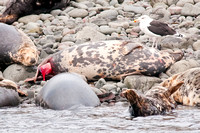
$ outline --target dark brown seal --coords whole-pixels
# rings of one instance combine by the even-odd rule
[[[136,117],[139,116],[143,116],[156,115],[165,114],[165,113],[170,111],[176,107],[176,103],[175,102],[171,96],[183,83],[184,82],[179,82],[168,88],[162,86],[158,86],[154,87],[148,91],[145,95],[139,95],[135,90],[131,89],[125,90],[127,91],[122,92],[122,95],[127,98],[127,99],[130,103],[130,110],[129,110],[132,116]]]
[[[66,72],[74,72],[86,76],[87,80],[92,80],[94,81],[100,78],[115,80],[119,80],[123,77],[128,75],[139,74],[147,75],[152,76],[157,76],[164,71],[171,65],[182,58],[183,54],[182,52],[176,53],[170,53],[162,51],[159,51],[154,48],[144,46],[136,42],[126,41],[112,40],[110,41],[91,42],[77,45],[51,55],[46,59],[39,65],[34,79],[28,79],[25,81],[35,80],[38,78],[38,74],[42,73],[43,77],[50,75],[55,75],[59,73]]]
[[[34,65],[37,63],[39,54],[36,47],[30,38],[24,33],[20,30],[18,30],[13,26],[8,25],[6,24],[0,23],[0,70],[4,69],[9,65],[13,63],[20,63],[26,66],[29,66]]]
[[[0,22],[5,22],[3,23],[11,24],[15,21],[20,17],[33,13],[37,14],[41,13],[50,12],[51,10],[65,7],[69,4],[70,0],[11,0],[7,3],[5,11],[3,13],[0,17]]]

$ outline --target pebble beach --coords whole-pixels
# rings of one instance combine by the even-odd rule
[[[101,79],[91,84],[93,91],[97,94],[101,94],[107,92],[111,92],[118,96],[122,90],[129,88],[133,88],[138,90],[144,92],[176,73],[184,71],[188,69],[200,66],[200,0],[140,0],[84,0],[76,0],[70,2],[70,5],[63,9],[59,9],[53,10],[49,13],[35,14],[28,15],[20,18],[15,22],[12,25],[26,33],[36,45],[40,53],[40,56],[38,64],[48,56],[59,51],[72,46],[81,44],[85,42],[92,41],[92,42],[106,40],[134,40],[148,46],[152,46],[152,40],[140,30],[138,23],[134,23],[133,19],[136,19],[142,15],[147,15],[154,19],[167,23],[167,24],[185,37],[181,38],[169,36],[162,37],[158,44],[160,49],[169,51],[180,50],[184,52],[184,58],[174,64],[164,73],[163,73],[158,77],[151,77],[139,75],[128,76],[122,81],[108,81]],[[16,82],[20,87],[24,91],[28,94],[28,99],[25,100],[26,103],[33,103],[35,98],[42,87],[47,81],[38,82],[35,84],[25,83],[24,80],[34,76],[36,71],[37,65],[33,67],[28,67],[18,64],[14,64],[7,67],[0,75],[5,78]],[[5,0],[0,0],[0,12],[4,11],[6,2]]]

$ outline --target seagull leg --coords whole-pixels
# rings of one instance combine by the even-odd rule
[[[154,37],[152,37],[152,41],[153,41],[152,47],[154,48],[156,44],[156,38]]]

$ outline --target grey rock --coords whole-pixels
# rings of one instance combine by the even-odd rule
[[[185,48],[185,49],[190,45],[192,44],[188,43],[187,39],[183,38],[180,38],[172,36],[167,36],[163,38],[162,38],[160,42],[161,48],[162,49],[168,49],[179,48],[180,49]]]
[[[123,10],[126,12],[133,12],[137,14],[142,14],[145,10],[145,8],[141,6],[135,5],[130,4],[132,5],[126,5],[126,3],[123,7]]]
[[[118,2],[118,0],[111,0],[110,3],[110,5],[115,6],[116,4],[120,4]]]
[[[81,3],[76,3],[78,2],[71,1],[71,5],[77,8],[82,9],[87,9],[88,8],[85,4]]]
[[[85,39],[89,39],[91,41],[95,41],[106,40],[106,36],[95,29],[91,27],[87,26],[85,27],[81,30],[82,31],[77,32],[76,37],[77,40]]]
[[[76,40],[76,39],[75,35],[69,34],[65,35],[62,39],[61,42],[72,41],[70,42],[75,42]]]
[[[106,19],[110,20],[108,19],[113,20],[117,18],[118,12],[115,10],[104,10],[106,11],[102,11],[98,16],[102,18]]]
[[[166,72],[167,75],[170,76],[171,76],[177,73],[185,71],[191,68],[200,67],[200,65],[197,61],[193,59],[188,59],[190,60],[181,60],[172,65]]]
[[[121,31],[115,28],[111,28],[108,26],[100,26],[100,32],[104,34],[110,34],[114,32],[118,32],[119,33]]]
[[[94,19],[93,20],[92,18],[91,23],[93,23],[99,26],[103,25],[107,25],[108,23],[109,22],[104,19],[99,17]]]
[[[99,89],[105,85],[106,83],[105,79],[103,78],[101,78],[96,82],[95,87]]]
[[[169,7],[168,10],[171,14],[172,15],[176,15],[181,14],[181,12],[183,7],[175,6],[171,6],[173,7]]]
[[[95,87],[91,87],[91,88],[95,93],[97,95],[102,94],[102,91],[99,89]]]
[[[50,14],[40,14],[40,18],[42,21],[49,20],[53,20],[54,18],[54,16]]]
[[[129,23],[126,21],[112,21],[114,22],[109,22],[108,25],[112,28],[116,28],[121,27],[127,29],[129,27]]]
[[[102,87],[100,88],[103,89],[107,92],[114,91],[114,92],[117,91],[117,86],[113,84],[106,84]]]
[[[120,88],[122,89],[127,87],[126,86],[123,82],[122,84],[122,82],[118,82],[116,85]]]
[[[88,15],[88,11],[84,9],[74,9],[70,11],[69,10],[69,14],[68,12],[69,16],[76,18],[78,17],[82,18],[87,16]]]
[[[198,6],[188,3],[186,3],[183,7],[182,12],[181,10],[181,15],[190,16],[196,16],[200,14],[200,8]]]
[[[74,45],[76,43],[69,41],[64,41],[66,42],[62,42],[58,44],[58,48],[56,49],[61,50],[62,50],[66,48],[68,48]]]
[[[142,92],[144,92],[148,90],[153,86],[154,86],[154,84],[162,82],[162,80],[158,78],[154,77],[151,77],[139,75],[134,75],[132,76],[127,76],[124,80],[124,84],[130,89],[134,89],[138,90]]]
[[[193,42],[192,48],[193,46],[193,50],[198,51],[196,50],[200,50],[200,40],[197,40],[194,44]]]
[[[179,6],[183,7],[184,5],[188,3],[193,4],[194,4],[194,1],[192,0],[179,0],[176,5]]]
[[[33,22],[29,22],[26,26],[25,32],[28,33],[41,33],[41,29],[38,23]]]
[[[29,16],[25,16],[18,19],[18,22],[27,24],[27,23],[31,22],[35,22],[39,20],[40,18],[40,16],[38,15],[27,15]]]
[[[108,1],[104,0],[96,0],[96,4],[98,4],[105,7],[105,6],[109,6],[109,5]]]
[[[45,36],[44,36],[40,39],[39,44],[44,45],[48,43],[55,43],[55,37],[52,35],[47,35]]]
[[[3,71],[3,75],[5,79],[9,79],[15,82],[20,82],[18,81],[25,80],[27,78],[29,78],[34,77],[35,73],[32,69],[31,71],[32,68],[23,66],[24,65],[15,64],[13,64],[9,66]]]
[[[57,10],[52,10],[51,13],[51,15],[56,16],[60,15],[62,11],[59,9],[55,9]]]

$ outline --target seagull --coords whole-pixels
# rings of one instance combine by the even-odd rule
[[[152,47],[154,47],[154,44],[156,48],[157,46],[156,39],[159,37],[169,35],[175,35],[177,34],[180,38],[182,35],[178,33],[173,29],[166,24],[166,23],[155,20],[154,20],[148,16],[147,15],[143,15],[141,16],[136,20],[134,20],[135,24],[137,22],[139,22],[139,26],[141,30],[142,31],[149,36],[152,37],[153,41],[153,43]]]

